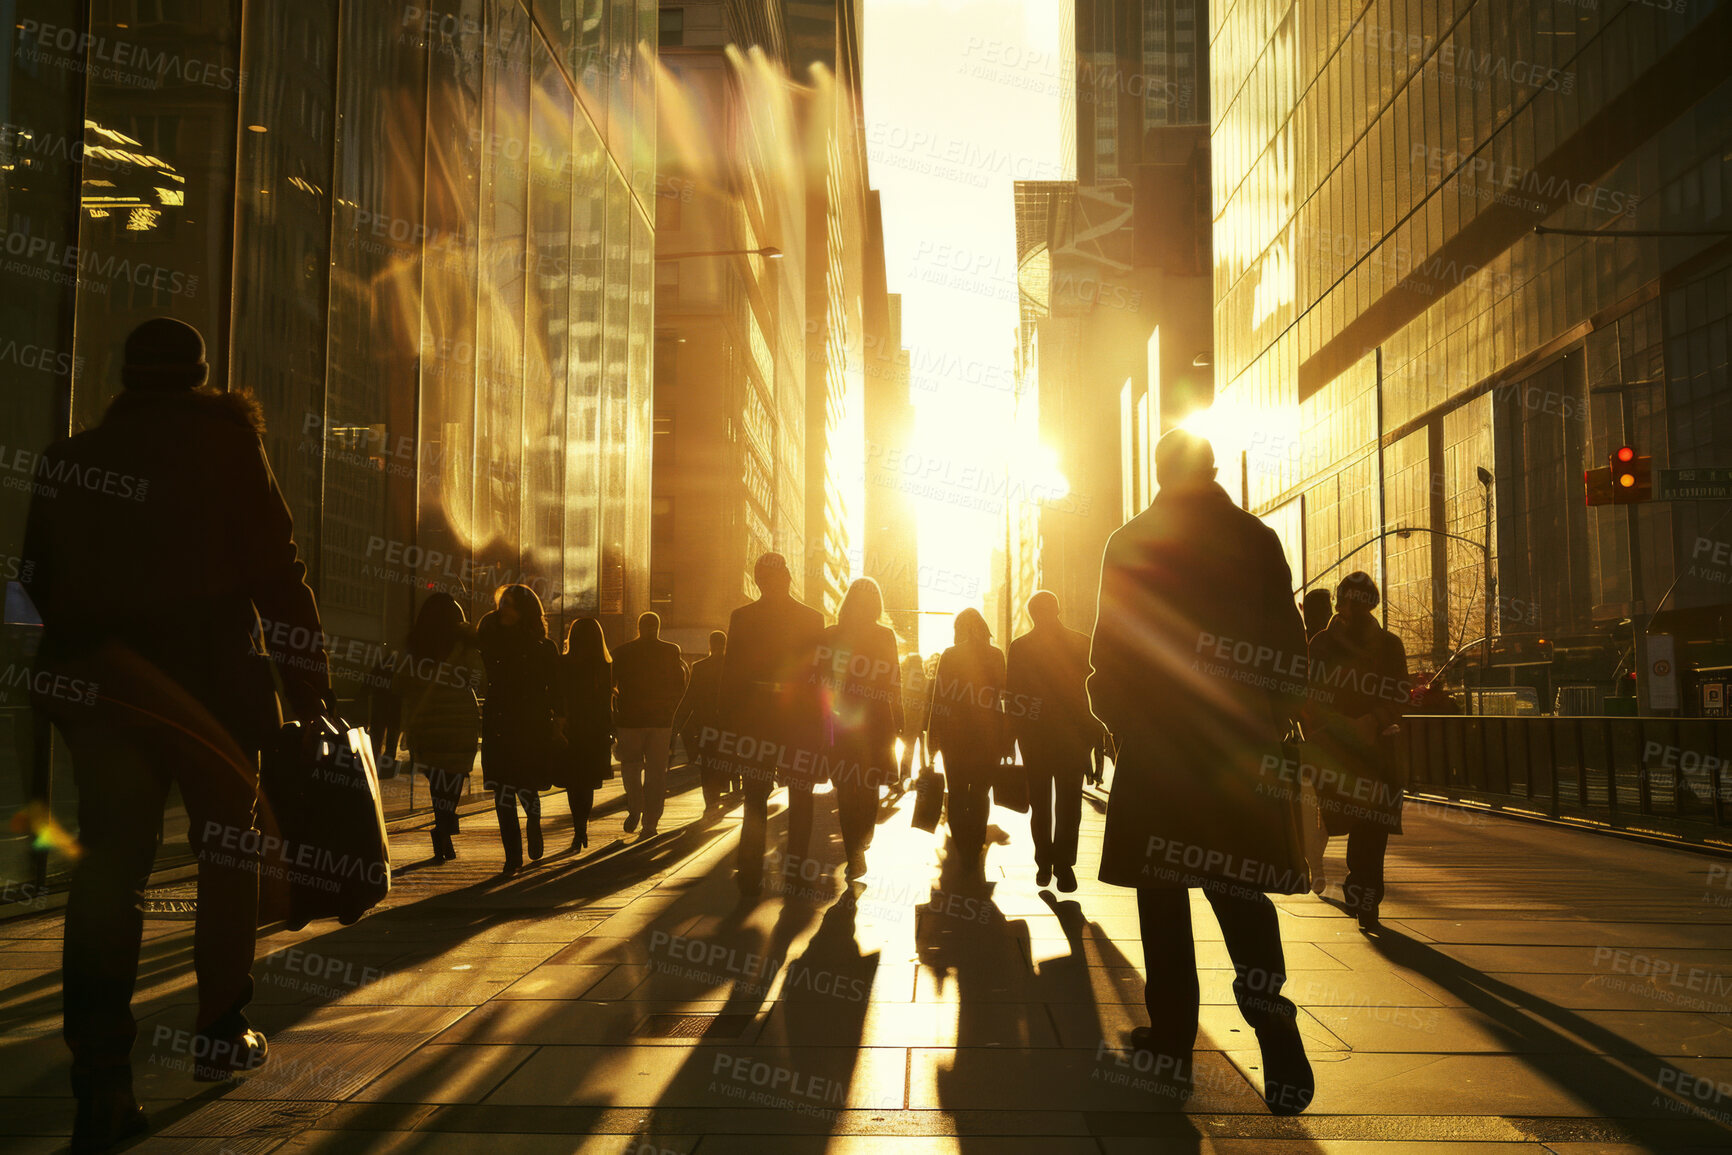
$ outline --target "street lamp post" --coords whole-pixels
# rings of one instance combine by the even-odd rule
[[[1484,636],[1488,643],[1482,647],[1482,665],[1489,666],[1490,648],[1489,640],[1493,634],[1496,579],[1492,564],[1492,486],[1494,478],[1490,471],[1482,466],[1477,468],[1477,477],[1482,486],[1484,499],[1484,543],[1482,547],[1484,570]]]

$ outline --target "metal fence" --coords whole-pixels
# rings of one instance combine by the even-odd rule
[[[1403,719],[1409,793],[1479,802],[1554,818],[1570,818],[1718,845],[1732,845],[1732,719],[1594,716],[1586,717],[1412,716]]]

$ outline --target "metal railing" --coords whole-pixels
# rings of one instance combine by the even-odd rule
[[[1411,794],[1478,803],[1542,817],[1572,820],[1671,839],[1732,847],[1732,718],[1465,716],[1408,715],[1403,721],[1408,790]]]

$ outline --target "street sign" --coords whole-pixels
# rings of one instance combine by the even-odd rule
[[[1644,658],[1649,676],[1645,681],[1649,707],[1656,710],[1673,710],[1679,707],[1679,691],[1675,660],[1675,638],[1666,634],[1651,634],[1646,637]]]
[[[1587,506],[1609,505],[1615,501],[1615,495],[1612,479],[1612,471],[1609,467],[1584,470],[1584,486]]]
[[[1716,467],[1689,469],[1661,469],[1655,471],[1655,497],[1659,500],[1732,500],[1732,468]]]

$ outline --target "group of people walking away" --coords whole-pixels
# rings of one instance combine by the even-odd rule
[[[1279,539],[1217,484],[1209,443],[1176,430],[1156,445],[1157,497],[1108,541],[1093,637],[1065,628],[1053,594],[1029,599],[1030,631],[999,651],[980,612],[964,610],[928,684],[917,654],[901,659],[875,582],[853,582],[832,625],[794,598],[786,559],[768,552],[755,563],[758,598],[737,610],[690,673],[651,613],[612,654],[596,618],[576,619],[558,646],[534,590],[511,584],[473,627],[454,598],[434,593],[420,606],[394,686],[403,736],[432,793],[434,859],[455,858],[459,800],[479,749],[510,873],[545,853],[539,792],[557,784],[568,792],[575,850],[586,847],[594,794],[619,758],[630,830],[659,833],[672,733],[679,731],[698,766],[707,814],[720,812],[730,783],[744,796],[735,882],[748,899],[764,888],[769,796],[788,787],[785,872],[808,862],[816,785],[833,784],[850,880],[863,875],[885,785],[907,777],[918,744],[945,764],[953,857],[976,869],[985,851],[991,793],[1013,748],[1021,748],[1039,885],[1074,891],[1082,792],[1094,755],[1111,749],[1115,762],[1099,879],[1137,892],[1150,1023],[1132,1036],[1177,1083],[1188,1082],[1200,998],[1188,892],[1201,889],[1220,923],[1235,969],[1234,996],[1262,1051],[1266,1103],[1278,1114],[1304,1110],[1315,1087],[1290,999],[1273,895],[1307,889],[1299,785],[1281,774],[1295,749],[1332,769],[1316,778],[1323,822],[1348,837],[1346,903],[1368,933],[1377,931],[1387,836],[1400,831],[1401,783],[1388,749],[1408,671],[1401,643],[1374,621],[1377,586],[1362,573],[1340,582],[1334,616],[1316,610],[1308,645]],[[194,951],[198,984],[196,1077],[226,1079],[264,1062],[268,1043],[245,1017],[261,892],[255,828],[259,754],[279,723],[276,683],[294,716],[315,721],[334,710],[317,612],[250,399],[207,388],[203,340],[189,325],[157,318],[127,338],[121,392],[97,426],[45,451],[27,524],[24,585],[45,625],[37,669],[101,686],[86,701],[39,691],[34,705],[65,734],[79,790],[80,860],[65,913],[65,1028],[78,1104],[73,1150],[98,1151],[144,1129],[129,1066],[136,1027],[130,1008],[158,820],[171,784],[180,786],[200,864]],[[128,503],[64,478],[60,465],[149,478],[148,499]]]

